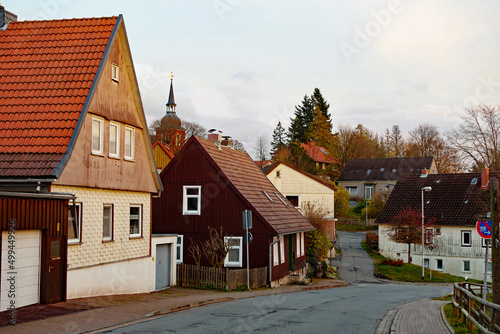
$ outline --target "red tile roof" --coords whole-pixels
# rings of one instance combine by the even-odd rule
[[[287,234],[305,231],[309,231],[315,229],[303,215],[281,194],[267,178],[246,152],[233,149],[225,146],[217,147],[213,142],[193,136],[188,143],[192,142],[202,147],[203,149],[227,178],[229,184],[234,186],[236,191],[240,193],[245,200],[254,208],[256,214],[261,216],[263,220],[268,223],[271,230],[274,234]],[[274,201],[272,202],[267,198],[263,191]],[[286,205],[278,198],[276,194],[288,204]]]
[[[320,146],[316,146],[314,142],[309,142],[307,143],[301,143],[302,147],[306,152],[306,153],[310,158],[316,162],[327,163],[339,163],[338,159],[335,157],[330,155],[330,154],[324,147]]]
[[[105,51],[117,22],[117,17],[103,18],[39,21],[26,21],[12,22],[5,31],[0,31],[0,177],[52,176],[67,151]]]

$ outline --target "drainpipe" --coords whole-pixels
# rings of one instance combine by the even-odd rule
[[[279,241],[279,235],[277,239],[277,240],[274,241],[270,243],[269,248],[269,286],[271,289],[272,277],[272,246]]]

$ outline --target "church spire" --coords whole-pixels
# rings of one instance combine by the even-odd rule
[[[176,103],[175,103],[173,87],[173,73],[172,71],[170,76],[171,78],[171,82],[169,96],[168,102],[166,105],[167,109],[167,113],[172,112],[176,113],[175,112]]]

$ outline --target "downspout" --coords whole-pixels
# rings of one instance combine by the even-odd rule
[[[271,289],[272,277],[272,246],[279,241],[279,235],[277,239],[277,240],[274,241],[270,243],[269,248],[269,286]]]

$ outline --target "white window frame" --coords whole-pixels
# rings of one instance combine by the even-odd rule
[[[277,242],[273,244],[273,265],[275,266],[279,265],[279,259],[278,246],[278,242]],[[277,241],[278,239],[279,238],[275,236],[274,238],[273,236],[273,241]]]
[[[300,257],[301,251],[300,236],[300,232],[296,233],[296,258],[299,257]]]
[[[120,156],[120,124],[115,122],[110,122],[109,141],[109,157],[115,158],[119,158]],[[112,133],[113,133],[112,128],[115,128],[116,130],[115,146],[116,152],[112,153]]]
[[[138,221],[139,229],[138,233],[132,233],[132,231],[130,231],[130,237],[133,238],[142,237],[142,226],[143,222],[142,215],[143,214],[142,205],[138,204],[131,204],[130,207],[130,209],[134,208],[138,208],[139,210],[137,219]],[[132,216],[131,212],[129,216],[130,226],[132,225]]]
[[[461,246],[464,247],[471,247],[472,245],[472,234],[471,230],[462,230],[461,233]],[[468,240],[469,238],[469,243],[465,243],[464,240],[464,235],[467,234],[469,235]]]
[[[348,192],[350,196],[357,196],[358,194],[358,186],[347,186],[345,187]]]
[[[127,126],[125,128],[125,132],[124,153],[124,158],[127,160],[134,160],[135,154],[135,130],[133,127]],[[130,140],[130,152],[127,152],[127,140]]]
[[[462,263],[462,272],[465,273],[471,273],[471,261],[469,260],[463,260]],[[465,265],[467,262],[469,265],[469,270],[466,270]]]
[[[102,240],[105,242],[114,240],[113,239],[113,233],[114,227],[113,229],[114,221],[114,208],[113,204],[104,204],[103,207],[103,217],[102,221],[103,225],[103,229]],[[108,231],[106,231],[104,212],[105,208],[110,208],[110,212],[109,223]]]
[[[183,261],[183,235],[179,235],[177,236],[176,247],[177,251],[176,262],[178,263],[182,263]]]
[[[231,245],[229,246],[229,250],[224,261],[224,266],[227,267],[242,267],[243,263],[242,264],[243,254],[243,237],[235,237],[232,236],[228,237],[224,237],[224,243],[228,243],[234,240],[239,240],[239,245],[237,246]],[[229,259],[229,252],[235,249],[239,250],[238,251],[238,258],[239,256],[238,262],[230,262]]]
[[[365,199],[371,200],[372,199],[375,192],[375,184],[365,184],[365,188],[364,186],[365,192]],[[367,190],[371,188],[370,197],[367,196]]]
[[[73,222],[76,218],[72,216],[72,211],[73,203],[71,200],[68,205],[68,244],[80,244],[82,239],[81,240],[82,226],[82,203],[78,202],[75,202],[74,205],[77,209],[76,210],[77,238],[69,238],[69,229],[73,227]]]
[[[119,65],[115,63],[112,63],[111,73],[111,77],[113,81],[119,82]]]
[[[430,260],[429,258],[425,258],[424,256],[424,268],[430,268]]]
[[[305,232],[301,232],[301,256],[304,256],[305,254]]]
[[[443,271],[444,269],[444,260],[442,259],[436,259],[436,270],[439,271]],[[441,268],[439,268],[438,264],[440,260],[441,262]]]
[[[284,240],[284,236],[282,235],[279,236],[280,242],[279,240],[280,248],[280,262],[281,264],[285,263],[285,253]]]
[[[487,267],[487,275],[492,275],[492,261],[488,260]],[[483,275],[484,273],[484,266],[483,268]]]
[[[93,116],[92,119],[92,131],[91,142],[92,154],[99,155],[103,155],[104,149],[103,151],[104,143],[104,119],[100,117]],[[99,137],[98,139],[98,143],[99,147],[95,147],[94,144],[95,137],[93,136],[97,135],[97,133]],[[97,124],[99,127],[99,129],[96,129]]]
[[[201,215],[201,186],[183,186],[183,215]],[[198,206],[197,210],[188,210],[188,199],[191,198],[197,198],[198,200]],[[197,195],[187,194],[188,189],[195,189],[199,190]]]

